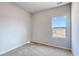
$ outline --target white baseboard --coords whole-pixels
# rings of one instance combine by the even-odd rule
[[[20,47],[26,44],[30,43],[30,41],[26,42],[22,44],[18,45],[17,46],[7,50],[2,52],[0,52],[0,55],[4,54],[12,50]]]
[[[62,46],[57,46],[53,44],[48,44],[43,42],[43,43],[42,42],[32,41],[33,42],[37,43],[44,44],[50,46],[57,47],[55,48],[60,48],[68,50],[72,50],[70,48],[60,47]]]

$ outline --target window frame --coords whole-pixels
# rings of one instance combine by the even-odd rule
[[[66,18],[66,27],[64,27],[66,31],[65,32],[65,37],[67,40],[67,34],[68,26],[67,22],[68,24],[67,18],[68,20],[67,16],[65,16]],[[51,22],[51,28],[55,28],[56,27],[52,27],[52,22],[54,19],[54,18],[58,17],[62,17],[63,15],[62,16],[58,16],[52,17]],[[52,37],[52,38],[56,38],[57,37],[53,37],[53,29],[51,29],[52,35],[51,33]],[[58,28],[60,28],[59,26]],[[58,36],[57,38],[59,38]]]

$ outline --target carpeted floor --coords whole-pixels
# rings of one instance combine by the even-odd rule
[[[52,47],[42,45],[33,43],[29,44],[27,44],[23,46],[13,50],[9,52],[2,55],[3,56],[72,56],[72,55],[71,51],[63,49]]]

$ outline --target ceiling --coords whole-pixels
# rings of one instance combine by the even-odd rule
[[[22,8],[27,11],[31,13],[39,12],[40,11],[52,8],[57,7],[61,5],[68,4],[68,2],[14,2],[13,4],[17,5],[17,6]]]

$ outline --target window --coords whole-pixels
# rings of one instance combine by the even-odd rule
[[[67,17],[65,16],[60,16],[52,18],[52,37],[55,38],[66,38],[66,30],[67,26],[66,21]]]

